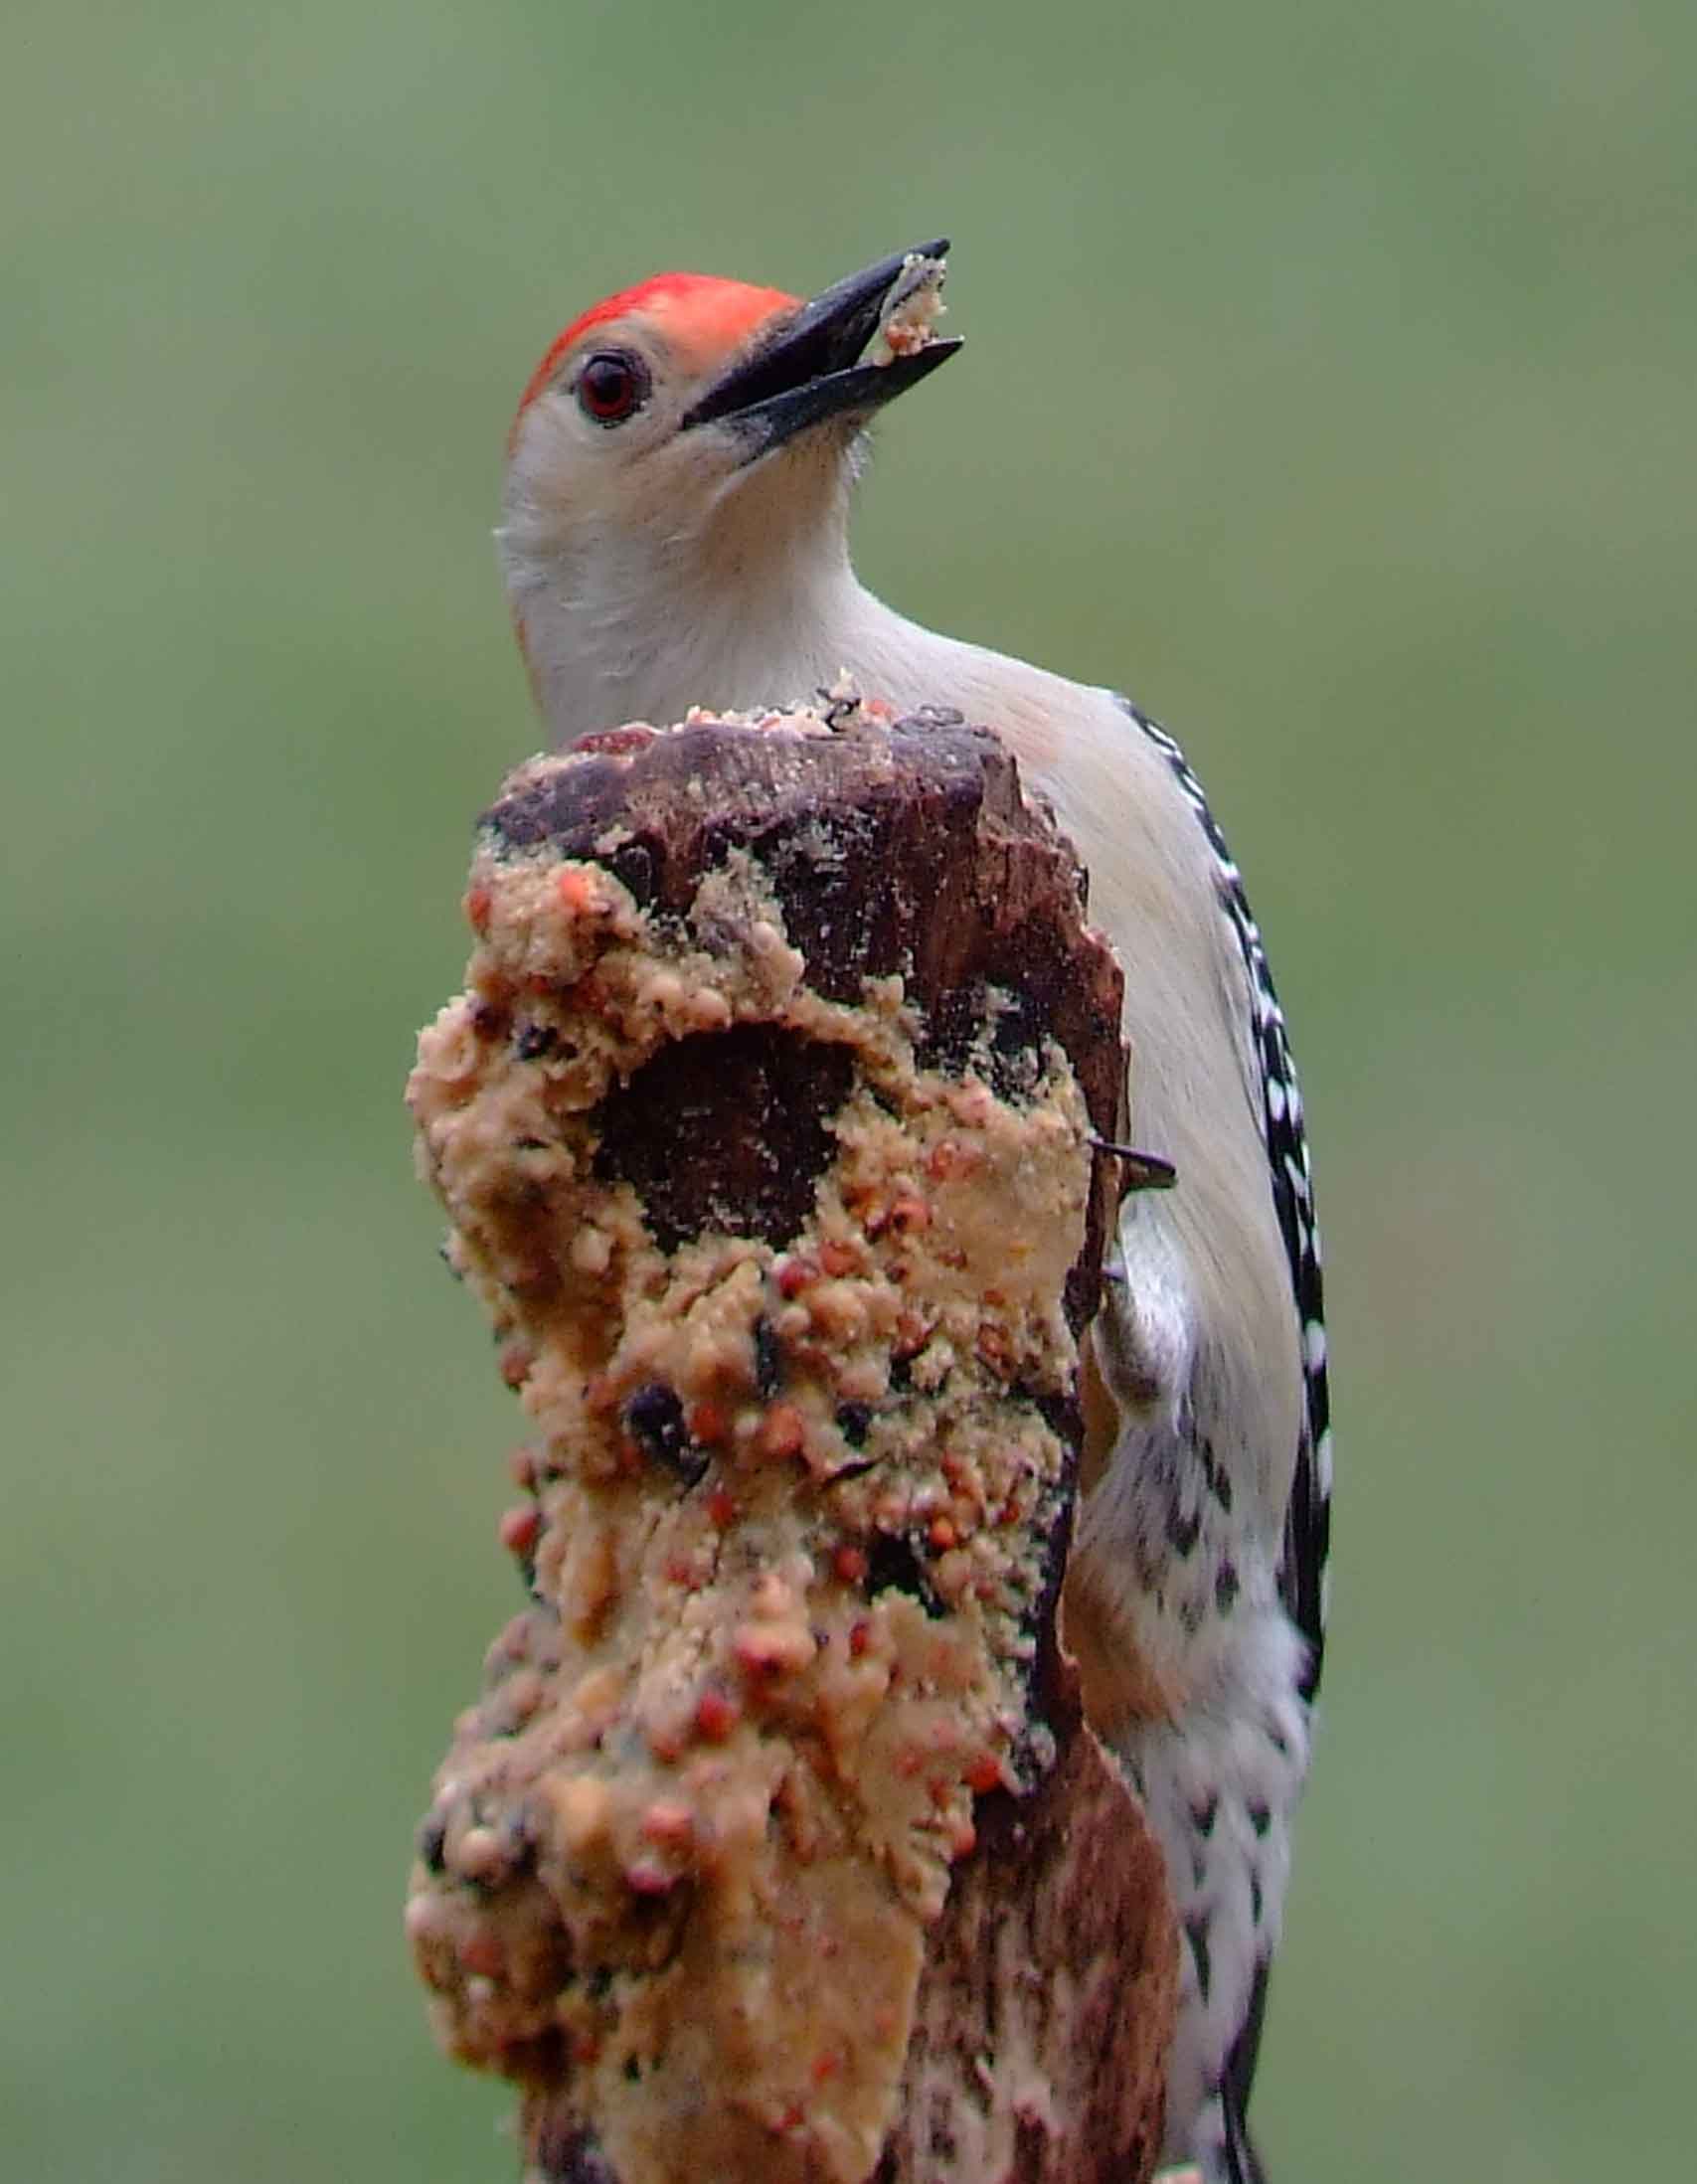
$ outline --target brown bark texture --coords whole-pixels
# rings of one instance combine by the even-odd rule
[[[520,2084],[523,2155],[533,2184],[667,2184],[682,2176],[802,2184],[1142,2184],[1156,2159],[1178,1953],[1157,1851],[1135,1799],[1087,1727],[1056,1623],[1083,1429],[1071,1350],[1095,1311],[1117,1175],[1089,1139],[1120,1136],[1125,1085],[1117,966],[1088,921],[1078,860],[995,737],[940,711],[893,719],[844,704],[822,715],[613,731],[517,772],[482,823],[472,922],[520,867],[672,964],[655,1004],[679,1020],[651,1051],[621,1027],[603,1087],[559,1122],[568,1173],[637,1215],[648,1297],[709,1239],[740,1239],[734,1276],[764,1285],[744,1387],[721,1361],[719,1381],[618,1383],[620,1322],[594,1335],[614,1448],[665,1458],[660,1517],[616,1465],[571,1477],[573,1419],[536,1357],[588,1358],[584,1267],[608,1284],[635,1253],[587,1195],[550,1200],[535,1121],[524,1125],[525,1187],[498,1164],[490,1184],[458,1148],[515,1040],[559,1057],[615,984],[615,954],[572,960],[572,983],[539,971],[533,906],[519,943],[487,936],[446,1054],[414,1082],[425,1162],[534,1413],[545,1425],[529,1607],[507,1649],[523,1666],[460,1720],[416,1874],[409,1924],[444,2044]],[[841,1605],[841,1661],[888,1640],[893,1691],[973,1616],[971,1494],[904,1533],[870,1492],[868,1448],[905,1462],[949,1394],[934,1286],[956,1278],[978,1318],[969,1416],[1057,1451],[1040,1493],[995,1488],[1028,1585],[996,1718],[1000,1738],[906,1835],[918,1853],[864,1851],[875,1731],[845,1760],[827,1674]],[[648,1740],[630,1825],[695,1845],[638,1867],[618,1848],[619,1781],[559,1780],[559,1756],[608,1676],[621,1596],[659,1599],[652,1568],[678,1573],[693,1498],[750,1508],[775,1491],[771,1461],[753,1484],[748,1450],[775,1452],[826,1584],[806,1593],[794,1659],[778,1620],[735,1626],[741,1681],[688,1718],[725,1742],[700,1760],[651,1695],[627,1702]],[[1011,1260],[1030,1212],[1030,1178],[1001,1165],[973,1097],[1010,1116],[1070,1112],[1075,1256],[1055,1268],[1056,1374],[1022,1370],[995,1262],[970,1241],[1004,1226]],[[746,1885],[700,1847],[730,1809],[713,1771],[783,1746],[798,1756],[772,1796],[764,1863]],[[877,1192],[849,1121],[870,1090],[868,1143],[897,1109],[896,1024],[919,1189]],[[594,1601],[581,1605],[584,1526],[604,1509],[667,1552],[606,1547]],[[842,1402],[829,1346],[845,1326],[890,1369],[875,1401]],[[770,2016],[717,1990],[713,1951],[734,1930],[739,1953],[760,1955]],[[597,1856],[644,1895],[646,1925],[632,1944],[585,1877]],[[772,930],[796,967],[780,1006],[747,969]],[[688,1607],[703,1622],[732,1556],[729,1532]],[[884,1027],[860,1049],[839,1028],[881,991]],[[812,2019],[828,2029],[791,2089],[772,2045],[803,2055]],[[709,1008],[673,993],[731,963]],[[595,2000],[562,2017],[549,1996],[577,1979]],[[927,1117],[951,1100],[961,1124],[939,1140]],[[553,1009],[545,1035],[524,1014],[527,990]],[[926,1750],[948,1747],[949,1723],[933,1709]],[[615,1241],[573,1246],[593,1217]],[[752,1578],[763,1615],[776,1579]]]

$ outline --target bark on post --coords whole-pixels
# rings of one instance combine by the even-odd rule
[[[821,715],[618,730],[519,770],[485,818],[466,909],[479,937],[465,989],[424,1036],[411,1092],[424,1165],[452,1220],[451,1258],[487,1303],[536,1436],[515,1461],[529,1497],[504,1524],[532,1597],[491,1651],[484,1696],[458,1723],[415,1864],[408,1923],[444,2045],[520,2084],[526,2164],[539,2183],[1135,2184],[1153,2165],[1177,1954],[1156,1852],[1136,1805],[1085,1727],[1055,1624],[1081,1435],[1075,1343],[1094,1308],[1115,1178],[1090,1141],[1117,1134],[1124,1090],[1117,967],[1085,923],[1077,862],[993,736],[939,713],[893,721],[846,702]]]

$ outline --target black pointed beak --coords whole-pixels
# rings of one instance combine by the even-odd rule
[[[768,451],[818,421],[844,414],[865,418],[932,373],[962,346],[958,339],[935,339],[878,365],[858,361],[877,332],[888,307],[901,300],[904,282],[915,288],[916,261],[941,261],[950,246],[944,239],[888,257],[830,287],[781,324],[708,390],[682,420],[681,428],[722,421],[749,442],[750,457]]]

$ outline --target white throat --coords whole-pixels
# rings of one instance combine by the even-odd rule
[[[610,522],[579,521],[568,535],[539,502],[511,489],[498,543],[510,601],[543,713],[556,742],[636,719],[668,724],[693,705],[746,708],[805,701],[847,669],[866,692],[903,700],[925,688],[924,653],[945,641],[895,614],[857,582],[849,560],[847,531],[850,473],[839,456],[830,463],[772,469],[708,506],[700,518],[669,531],[657,524],[635,530]]]

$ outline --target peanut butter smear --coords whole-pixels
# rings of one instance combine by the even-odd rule
[[[463,990],[423,1034],[409,1090],[421,1168],[448,1211],[450,1262],[484,1303],[531,1431],[513,1466],[526,1498],[502,1523],[532,1597],[489,1652],[483,1696],[457,1722],[413,1869],[406,1924],[443,2047],[527,2085],[562,2083],[620,2184],[743,2177],[858,2184],[875,2166],[898,2100],[925,1946],[987,1791],[1028,1786],[1048,1757],[1026,1693],[1069,1459],[1044,1408],[1074,1395],[1078,1357],[1061,1296],[1084,1242],[1092,1166],[1085,1099],[1058,1044],[1015,1086],[983,1046],[949,1064],[921,1064],[924,1028],[897,973],[844,1000],[816,991],[757,856],[733,847],[679,912],[645,908],[606,865],[484,836],[465,899],[476,939]],[[823,1112],[772,1116],[781,1185],[800,1188],[797,1214],[742,1229],[721,1220],[711,1192],[684,1225],[667,1167],[701,1160],[699,1087],[766,1050],[806,1054]],[[746,724],[749,735],[840,733],[842,703]],[[521,769],[527,787],[570,775],[571,753]]]

